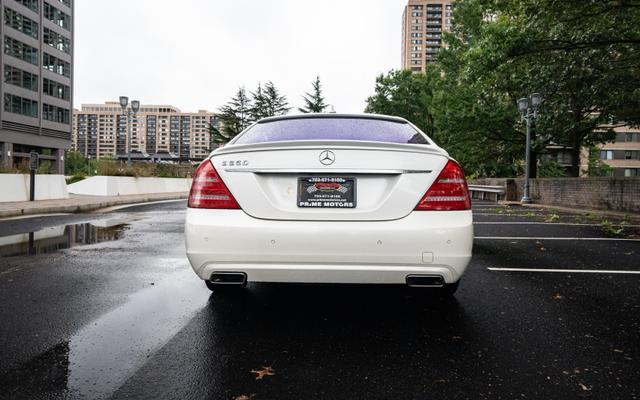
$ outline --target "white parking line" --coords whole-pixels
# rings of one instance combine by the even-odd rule
[[[519,222],[507,221],[503,222],[495,221],[482,221],[480,222],[474,222],[474,224],[479,225],[548,225],[571,226],[588,226],[601,227],[603,224],[575,223],[549,222],[533,222],[527,221]],[[618,224],[613,224],[613,226],[618,226],[626,228],[640,228],[640,225]]]
[[[499,268],[489,267],[486,269],[493,271],[520,272],[538,272],[561,273],[575,273],[606,274],[621,274],[636,275],[640,275],[640,271],[634,271],[612,270],[589,270],[567,269],[553,269],[531,268]]]
[[[619,241],[640,242],[640,239],[618,238],[608,238],[586,237],[578,237],[580,238],[572,237],[508,237],[497,237],[481,236],[477,236],[473,239],[480,240],[545,240],[568,241]]]

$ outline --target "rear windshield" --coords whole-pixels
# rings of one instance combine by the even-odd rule
[[[247,144],[281,141],[320,140],[342,140],[371,141],[393,143],[429,144],[427,138],[407,123],[386,120],[359,118],[296,118],[292,119],[278,120],[256,124],[238,137],[234,144]]]

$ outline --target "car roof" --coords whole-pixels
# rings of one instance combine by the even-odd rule
[[[259,124],[277,121],[305,119],[318,119],[322,118],[331,119],[359,119],[380,120],[399,123],[409,123],[406,119],[398,117],[378,114],[367,114],[369,113],[351,114],[325,113],[308,113],[304,114],[298,114],[269,117],[262,119],[257,122]]]

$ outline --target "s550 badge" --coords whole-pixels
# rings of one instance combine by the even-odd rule
[[[234,166],[238,167],[239,166],[248,166],[249,164],[248,160],[231,160],[229,161],[222,161],[222,165],[223,167],[230,166]]]

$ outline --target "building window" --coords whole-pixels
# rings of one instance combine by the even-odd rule
[[[43,78],[43,93],[52,97],[53,97],[65,100],[70,100],[70,87],[66,85],[50,80],[46,78]]]
[[[44,5],[44,17],[52,22],[57,25],[65,29],[70,30],[70,16],[61,11],[55,7],[51,6],[49,3],[45,2]]]
[[[63,124],[69,124],[69,120],[70,114],[69,110],[59,107],[47,104],[43,104],[43,118],[46,120]]]
[[[38,66],[38,53],[37,49],[19,41],[5,35],[4,42],[4,53],[6,54]]]
[[[44,69],[48,70],[54,73],[68,77],[70,77],[70,65],[69,63],[59,59],[44,52],[43,59],[43,65]]]
[[[38,76],[6,64],[5,63],[4,70],[4,82],[37,92],[38,90]]]
[[[67,6],[67,7],[71,7],[71,1],[69,0],[57,0],[60,2]]]
[[[611,150],[602,150],[600,153],[600,159],[605,160],[613,160],[613,151]]]
[[[4,98],[4,111],[24,115],[32,117],[37,118],[38,114],[38,105],[37,101],[32,100],[13,95],[11,94],[5,93]]]
[[[15,0],[19,3],[35,12],[38,12],[39,7],[38,9],[39,0]]]
[[[36,39],[39,37],[38,32],[39,32],[38,25],[36,22],[9,8],[5,7],[4,12],[4,19],[5,25],[9,26],[18,31],[23,33]]]
[[[631,177],[640,176],[640,169],[636,168],[626,168],[624,171],[624,176],[627,177]]]
[[[640,142],[640,132],[628,132],[630,133],[626,133],[626,142]]]
[[[70,47],[71,47],[69,39],[45,27],[43,30],[43,39],[44,43],[59,50],[68,54],[70,54]]]

